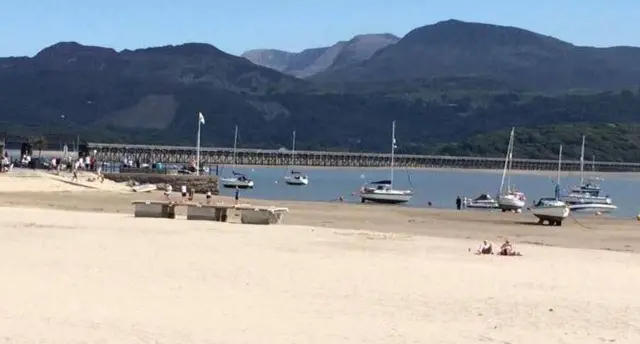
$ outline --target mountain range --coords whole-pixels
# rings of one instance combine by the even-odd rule
[[[558,90],[573,88],[588,89],[613,89],[640,84],[640,47],[617,47],[601,48],[577,46],[561,40],[519,28],[480,23],[470,23],[457,20],[448,20],[414,29],[400,39],[392,35],[365,35],[367,44],[357,42],[359,36],[348,42],[339,42],[332,47],[307,49],[297,54],[274,50],[252,50],[243,54],[249,61],[289,74],[322,82],[393,82],[417,79],[457,76],[483,77],[503,81],[515,88]],[[365,51],[349,59],[331,59],[332,51],[341,51],[346,48],[356,51]],[[308,69],[298,68],[297,61],[304,61],[305,65],[313,66]]]
[[[244,52],[241,56],[258,65],[264,66],[288,74],[301,78],[309,77],[325,71],[330,71],[356,64],[368,59],[377,51],[389,45],[397,42],[399,38],[391,34],[362,34],[354,37],[347,41],[340,41],[332,46],[306,49],[298,53],[289,52],[275,49],[257,49]]]
[[[121,51],[71,42],[61,42],[44,49],[32,57],[0,57],[0,131],[22,135],[45,135],[52,144],[57,135],[80,135],[91,141],[194,145],[198,111],[205,114],[202,145],[230,146],[233,141],[233,126],[240,127],[240,146],[273,148],[288,145],[292,131],[296,129],[299,149],[333,149],[359,151],[387,151],[389,143],[390,122],[397,119],[400,152],[501,155],[504,148],[491,135],[501,138],[510,126],[526,127],[532,142],[554,142],[561,137],[571,140],[571,124],[588,125],[593,136],[602,133],[602,146],[614,151],[611,142],[631,137],[628,125],[625,134],[611,137],[611,124],[630,125],[638,122],[640,107],[640,48],[630,47],[596,48],[582,47],[518,28],[450,20],[414,29],[401,39],[389,34],[361,35],[329,47],[313,48],[296,53],[267,50],[248,51],[241,56],[228,54],[209,44],[195,43]],[[624,152],[619,150],[610,159],[635,159],[628,144]],[[521,153],[533,157],[537,151],[520,144]],[[469,145],[487,141],[487,146],[471,149]],[[562,124],[560,131],[543,129]],[[544,140],[536,133],[551,133]]]

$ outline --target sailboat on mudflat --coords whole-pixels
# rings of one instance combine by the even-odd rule
[[[549,225],[560,226],[562,225],[562,221],[569,216],[570,210],[569,206],[560,199],[560,177],[562,162],[562,145],[560,145],[558,157],[558,161],[557,178],[555,188],[555,194],[553,198],[541,198],[531,209],[534,216],[536,216],[539,220],[539,224],[549,223]]]
[[[504,212],[511,211],[521,212],[525,205],[526,198],[524,193],[517,191],[511,184],[510,172],[512,168],[515,128],[513,127],[510,134],[510,138],[503,171],[500,187],[497,198],[498,207]],[[507,182],[505,189],[505,177]]]
[[[392,122],[392,143],[390,159],[391,160],[390,167],[390,180],[383,180],[371,183],[365,186],[360,190],[361,202],[364,203],[368,201],[378,203],[388,203],[392,204],[405,203],[409,201],[413,194],[412,190],[398,190],[393,188],[394,170],[394,156],[396,147],[395,128],[395,121]]]

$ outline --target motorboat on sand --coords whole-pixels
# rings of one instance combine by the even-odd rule
[[[474,199],[464,197],[463,204],[465,208],[476,209],[498,209],[499,207],[498,202],[491,197],[487,194],[482,194]]]

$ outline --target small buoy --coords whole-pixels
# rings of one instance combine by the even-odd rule
[[[274,180],[276,181],[273,183],[278,184],[278,180]]]
[[[365,177],[364,174],[361,174],[360,177],[362,179],[366,178]]]
[[[637,218],[638,221],[640,221],[640,214],[638,214],[636,218]]]

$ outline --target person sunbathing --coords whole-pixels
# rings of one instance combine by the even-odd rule
[[[491,243],[486,240],[484,240],[482,244],[478,249],[476,253],[476,254],[481,255],[489,254],[493,254],[493,248]]]
[[[506,256],[520,256],[523,255],[519,252],[513,250],[513,247],[508,239],[506,239],[504,243],[501,246],[500,250],[499,255]]]

